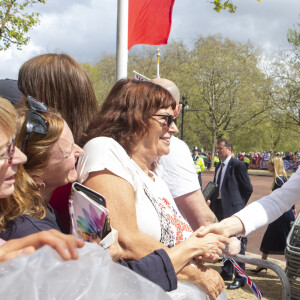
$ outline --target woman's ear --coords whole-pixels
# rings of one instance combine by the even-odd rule
[[[41,177],[37,176],[33,176],[32,178],[36,184],[37,186],[41,186],[43,183],[43,179]]]

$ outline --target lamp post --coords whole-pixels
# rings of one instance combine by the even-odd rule
[[[182,96],[182,101],[180,103],[182,106],[181,110],[182,114],[181,130],[181,140],[183,140],[184,126],[184,112],[185,110],[189,110],[189,106],[185,96]]]

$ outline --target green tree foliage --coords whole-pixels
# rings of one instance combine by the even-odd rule
[[[116,55],[108,55],[103,57],[94,65],[89,64],[91,63],[87,63],[81,64],[87,73],[92,82],[98,102],[101,104],[104,100],[115,83],[116,73]]]
[[[289,29],[288,32],[287,36],[288,42],[296,47],[300,46],[300,35],[299,28],[300,30],[300,25],[299,23],[296,25],[294,25],[293,29]]]
[[[274,104],[285,116],[283,123],[281,119],[277,120],[282,124],[282,128],[286,129],[291,128],[299,134],[300,132],[300,35],[299,31],[293,30],[289,30],[288,39],[291,47],[288,49],[279,53],[273,66],[273,70],[274,82],[276,83]]]
[[[39,22],[39,13],[33,12],[29,13],[24,11],[28,8],[32,6],[37,3],[45,3],[45,0],[19,0],[21,1],[13,0],[2,0],[0,3],[0,50],[6,50],[12,45],[10,44],[15,44],[19,50],[30,41],[27,35],[28,31],[33,27]]]
[[[231,13],[234,13],[236,11],[237,7],[237,6],[233,4],[233,1],[229,0],[214,0],[210,2],[214,4],[214,10],[218,12],[220,12],[222,10],[227,10]],[[261,2],[261,0],[256,0],[259,2]]]
[[[264,112],[269,108],[270,94],[270,83],[263,72],[257,67],[260,57],[260,52],[249,43],[238,43],[219,36],[200,37],[196,40],[193,49],[189,50],[182,42],[173,42],[166,47],[162,57],[163,65],[167,72],[162,71],[162,76],[174,81],[188,101],[190,109],[185,112],[184,133],[185,139],[190,146],[201,143],[205,147],[209,147],[213,154],[217,140],[222,137],[227,137],[247,126],[253,126],[262,120]]]

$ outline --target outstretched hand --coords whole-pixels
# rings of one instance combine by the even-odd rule
[[[57,251],[64,260],[77,259],[78,255],[77,248],[80,248],[84,246],[84,242],[78,239],[71,235],[67,235],[53,229],[39,232],[38,233],[32,234],[22,238],[10,240],[0,247],[0,262],[2,262],[16,257],[22,254],[32,254],[38,249],[45,245],[49,245]]]

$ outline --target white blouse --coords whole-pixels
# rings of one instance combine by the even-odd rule
[[[82,183],[88,178],[89,173],[99,171],[106,169],[129,182],[133,186],[135,194],[135,200],[137,221],[138,227],[140,232],[147,234],[160,241],[161,237],[161,229],[159,217],[155,208],[145,193],[143,185],[144,183],[156,199],[158,199],[159,204],[163,209],[169,221],[174,240],[174,245],[189,237],[192,231],[186,220],[181,216],[166,184],[162,179],[153,174],[154,181],[149,178],[140,168],[127,154],[123,147],[112,138],[104,137],[98,137],[89,141],[84,147],[84,155],[79,159],[78,166],[78,180]]]

